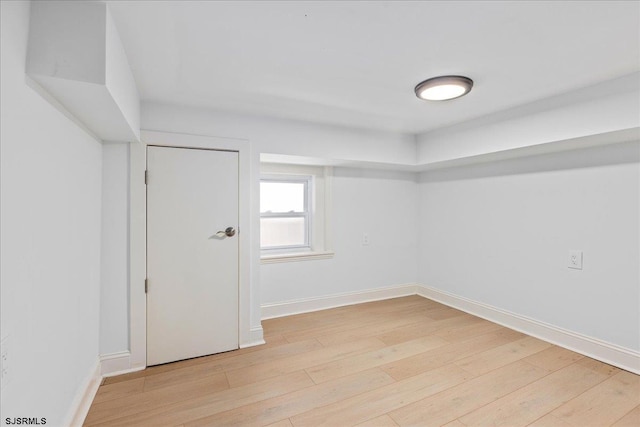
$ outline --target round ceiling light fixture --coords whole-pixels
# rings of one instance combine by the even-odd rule
[[[418,98],[426,100],[439,101],[454,99],[465,95],[470,91],[473,86],[473,82],[470,78],[462,76],[449,75],[447,76],[440,76],[428,79],[418,84],[415,88],[415,93]]]

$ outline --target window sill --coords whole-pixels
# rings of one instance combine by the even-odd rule
[[[261,256],[261,264],[265,264],[280,263],[288,262],[309,261],[315,260],[330,259],[334,257],[334,252],[328,251],[324,251],[320,252],[319,251],[315,252],[310,252],[288,253],[284,254],[264,255]]]

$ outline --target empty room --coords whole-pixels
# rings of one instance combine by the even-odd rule
[[[640,1],[0,1],[0,133],[1,425],[190,427],[199,426],[448,426],[623,427],[640,425]]]

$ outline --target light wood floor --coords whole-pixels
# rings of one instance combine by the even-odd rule
[[[530,426],[640,426],[640,376],[619,369],[417,296],[413,296],[264,321],[266,345],[149,368],[144,371],[106,379],[100,388],[86,420],[87,426],[223,426],[227,425],[260,426],[441,426],[456,427],[480,425]]]

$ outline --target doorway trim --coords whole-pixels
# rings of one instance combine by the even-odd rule
[[[259,237],[259,220],[257,215],[258,201],[252,194],[259,194],[259,154],[253,153],[248,140],[144,130],[141,133],[141,143],[130,143],[130,178],[129,257],[130,261],[129,270],[129,326],[130,370],[138,370],[146,367],[146,297],[144,286],[146,275],[146,187],[144,181],[147,145],[237,151],[239,155],[239,221],[238,225],[239,251],[239,348],[248,347],[264,343],[261,321],[258,283],[259,277],[259,250],[255,250]]]

